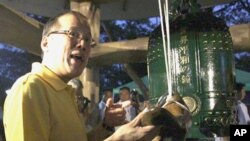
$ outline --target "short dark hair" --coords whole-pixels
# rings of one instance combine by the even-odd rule
[[[245,84],[241,83],[236,83],[236,89],[237,91],[241,91],[245,86]]]
[[[113,93],[113,90],[110,88],[105,88],[103,91],[103,93],[109,92]]]
[[[88,21],[87,17],[86,17],[79,12],[75,11],[65,10],[67,11],[62,11],[64,12],[60,13],[54,17],[50,18],[45,24],[43,28],[42,36],[45,37],[43,36],[48,36],[48,35],[54,27],[59,28],[60,26],[60,22],[59,24],[58,19],[62,16],[69,14],[75,15],[77,18],[81,23],[86,22],[86,25],[87,23],[90,28],[90,23],[89,25]],[[44,53],[42,51],[41,56],[42,59],[44,54]]]
[[[125,86],[123,88],[122,86],[119,90],[121,91],[122,90],[128,90],[130,93],[130,88]]]
[[[60,26],[60,22],[59,24],[58,19],[62,16],[69,14],[75,15],[81,23],[85,22],[89,25],[87,17],[86,17],[79,12],[75,11],[65,11],[61,13],[60,13],[56,16],[49,19],[48,21],[44,26],[42,35],[44,36],[48,35],[52,28],[54,27],[58,27]]]

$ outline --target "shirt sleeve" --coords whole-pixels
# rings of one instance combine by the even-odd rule
[[[49,139],[50,119],[49,118],[49,106],[43,90],[42,91],[40,83],[34,80],[34,82],[25,82],[14,85],[10,92],[10,93],[7,97],[4,107],[4,123],[5,129],[6,139],[10,141],[48,141]]]
[[[133,120],[136,116],[136,111],[135,107],[131,106],[131,120]]]
[[[237,107],[238,117],[239,120],[239,124],[243,124],[244,125],[248,124],[248,123],[250,120],[247,108],[245,104],[241,102]]]
[[[101,119],[102,120],[103,120],[105,116],[106,104],[102,101],[101,101],[98,106],[99,108]]]

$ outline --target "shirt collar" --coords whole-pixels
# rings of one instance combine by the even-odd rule
[[[36,62],[32,64],[32,71],[30,72],[34,73],[38,75],[48,83],[56,90],[58,91],[64,89],[71,86],[68,85],[61,79],[52,71],[44,65],[40,63]]]

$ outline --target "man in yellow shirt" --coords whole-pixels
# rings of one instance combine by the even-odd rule
[[[79,115],[79,111],[75,99],[74,91],[71,86],[67,85],[68,81],[80,75],[85,67],[90,53],[92,40],[89,25],[85,16],[77,12],[69,11],[63,13],[52,19],[44,26],[43,35],[41,42],[41,47],[43,54],[42,62],[32,64],[32,69],[30,73],[28,73],[17,80],[12,87],[6,99],[4,107],[4,124],[6,137],[7,141],[84,141],[91,140],[96,141],[100,140],[123,141],[140,140],[142,139],[151,140],[156,131],[154,126],[150,126],[140,127],[140,120],[144,114],[139,114],[136,118],[129,123],[125,124],[121,128],[106,139],[104,139],[108,134],[105,135],[106,129],[100,126],[87,134],[85,130],[85,127]],[[113,106],[111,101],[109,100],[107,106],[103,123],[104,127],[118,125],[124,122],[124,109],[118,106]]]

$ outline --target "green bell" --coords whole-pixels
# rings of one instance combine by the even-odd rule
[[[177,18],[170,25],[171,61],[171,70],[172,86],[174,91],[178,92],[185,102],[192,114],[192,125],[188,133],[187,138],[201,138],[219,136],[229,136],[229,125],[235,122],[235,108],[236,100],[233,92],[234,78],[234,68],[233,55],[232,40],[227,26],[224,21],[213,16],[211,12],[202,12],[198,13],[182,15]],[[160,26],[150,35],[148,54],[147,59],[148,65],[149,87],[150,99],[152,103],[156,103],[158,99],[168,91],[165,64],[164,53]]]

